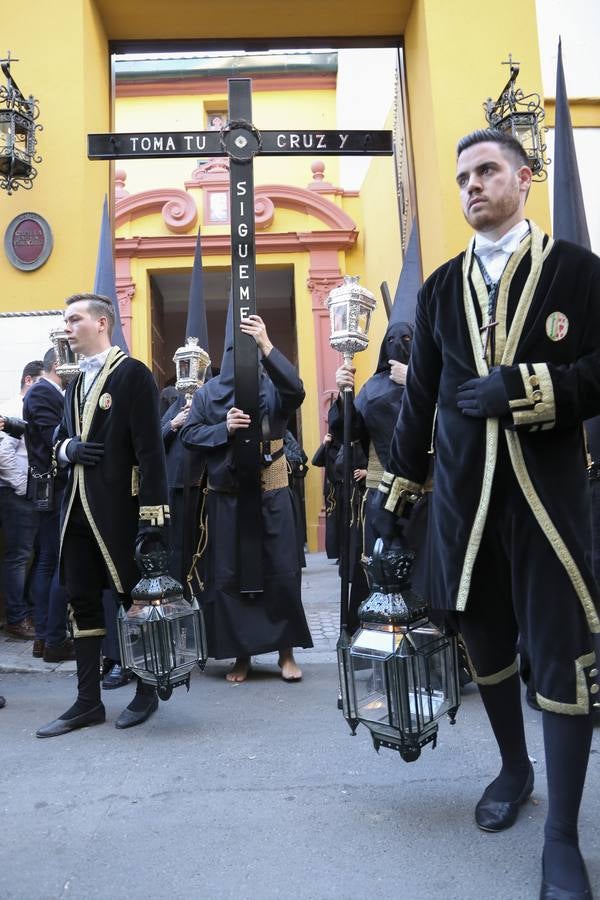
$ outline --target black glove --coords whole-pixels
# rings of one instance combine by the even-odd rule
[[[500,370],[498,367],[492,370],[488,376],[468,380],[457,388],[457,405],[463,415],[478,418],[501,417],[510,414],[509,399]]]
[[[80,438],[76,437],[69,440],[65,448],[65,452],[67,457],[71,463],[76,464],[76,463],[88,466],[93,466],[97,464],[104,454],[104,444],[95,442],[83,441]]]
[[[135,545],[136,550],[140,550],[144,553],[152,552],[154,550],[166,550],[168,547],[168,542],[164,526],[151,525],[145,522],[139,524]]]

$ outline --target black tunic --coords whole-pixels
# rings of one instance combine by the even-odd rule
[[[201,451],[206,463],[210,488],[207,497],[208,543],[206,553],[206,584],[201,599],[207,627],[209,655],[217,659],[248,656],[291,647],[312,647],[312,642],[301,602],[301,576],[296,543],[293,538],[295,531],[294,510],[289,487],[266,491],[262,495],[263,553],[264,590],[251,598],[240,593],[237,568],[237,478],[233,454],[233,443],[227,429],[222,398],[227,392],[228,366],[224,363],[220,375],[195,394],[191,412],[180,434],[185,447]],[[260,402],[261,414],[268,414],[271,442],[284,437],[288,418],[300,405],[304,397],[304,391],[295,369],[275,347],[261,362]],[[219,420],[215,421],[215,409]]]
[[[389,468],[394,480],[385,475],[382,484],[387,509],[399,510],[406,491],[417,493],[427,477],[431,436],[436,411],[434,478],[421,589],[434,607],[467,611],[473,594],[471,584],[493,491],[507,471],[523,493],[535,531],[527,534],[531,548],[528,567],[519,573],[523,590],[543,592],[547,611],[530,641],[543,642],[546,656],[572,654],[578,696],[562,703],[558,711],[585,710],[585,680],[582,669],[593,662],[593,644],[600,631],[597,588],[592,571],[590,498],[582,422],[600,412],[600,260],[588,251],[563,241],[553,242],[531,223],[532,235],[511,258],[502,277],[497,310],[496,359],[509,401],[510,413],[500,419],[463,417],[457,406],[457,388],[467,380],[488,374],[488,363],[482,359],[481,324],[488,295],[477,265],[472,265],[472,247],[434,272],[420,291],[414,339],[405,393],[391,448]],[[567,583],[558,589],[549,581],[541,561],[551,551]],[[545,634],[545,621],[556,621],[557,616],[566,622],[562,633]]]
[[[82,411],[80,399],[82,374],[68,386],[65,397],[64,416],[56,438],[60,442],[75,436],[105,444],[105,454],[95,466],[74,465],[70,467],[68,484],[64,494],[61,513],[61,545],[75,495],[79,494],[86,517],[102,554],[112,585],[119,594],[128,594],[140,578],[134,558],[134,544],[141,518],[160,525],[168,515],[166,471],[158,408],[158,392],[152,374],[143,363],[127,356],[114,346],[88,393]]]

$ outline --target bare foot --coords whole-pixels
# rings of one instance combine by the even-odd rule
[[[242,683],[247,679],[251,666],[251,662],[249,658],[237,658],[235,663],[231,670],[225,676],[227,681],[234,683]]]
[[[281,670],[281,675],[284,681],[289,682],[299,682],[302,678],[302,671],[294,659],[293,651],[290,649],[280,651],[278,664]]]

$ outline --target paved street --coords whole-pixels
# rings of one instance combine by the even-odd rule
[[[494,744],[475,690],[468,687],[455,727],[442,723],[438,748],[424,750],[420,761],[408,765],[390,750],[375,754],[365,729],[352,738],[336,706],[336,671],[331,652],[337,623],[335,566],[315,555],[305,576],[307,613],[315,632],[316,650],[299,655],[306,676],[301,684],[283,684],[271,657],[255,665],[253,676],[245,685],[230,685],[223,680],[227,665],[212,663],[204,674],[195,674],[189,695],[180,688],[147,724],[129,731],[115,731],[114,720],[133,692],[131,687],[105,693],[107,724],[51,740],[36,740],[35,729],[70,705],[75,687],[73,675],[64,669],[8,672],[9,642],[0,643],[1,689],[9,704],[0,713],[0,808],[3,812],[0,845],[0,899],[5,900],[156,900],[186,897],[213,900],[342,900],[374,897],[393,900],[538,900],[540,851],[545,809],[545,789],[540,715],[526,709],[526,722],[538,785],[514,828],[500,835],[483,834],[473,824],[473,809],[483,787],[497,772]],[[593,881],[600,892],[600,732],[596,733],[582,815],[583,846]]]

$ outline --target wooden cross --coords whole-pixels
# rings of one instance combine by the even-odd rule
[[[242,333],[237,325],[242,318],[256,313],[256,268],[253,163],[255,155],[282,156],[377,156],[393,154],[391,131],[259,131],[252,123],[251,80],[247,78],[228,78],[228,122],[221,131],[92,134],[88,136],[88,158],[101,160],[188,157],[230,157],[230,200],[235,379],[235,405],[251,416],[250,429],[237,431],[235,437],[235,456],[239,480],[238,509],[238,567],[241,591],[252,595],[263,590],[260,464],[260,440],[258,368],[256,345],[252,337]]]

